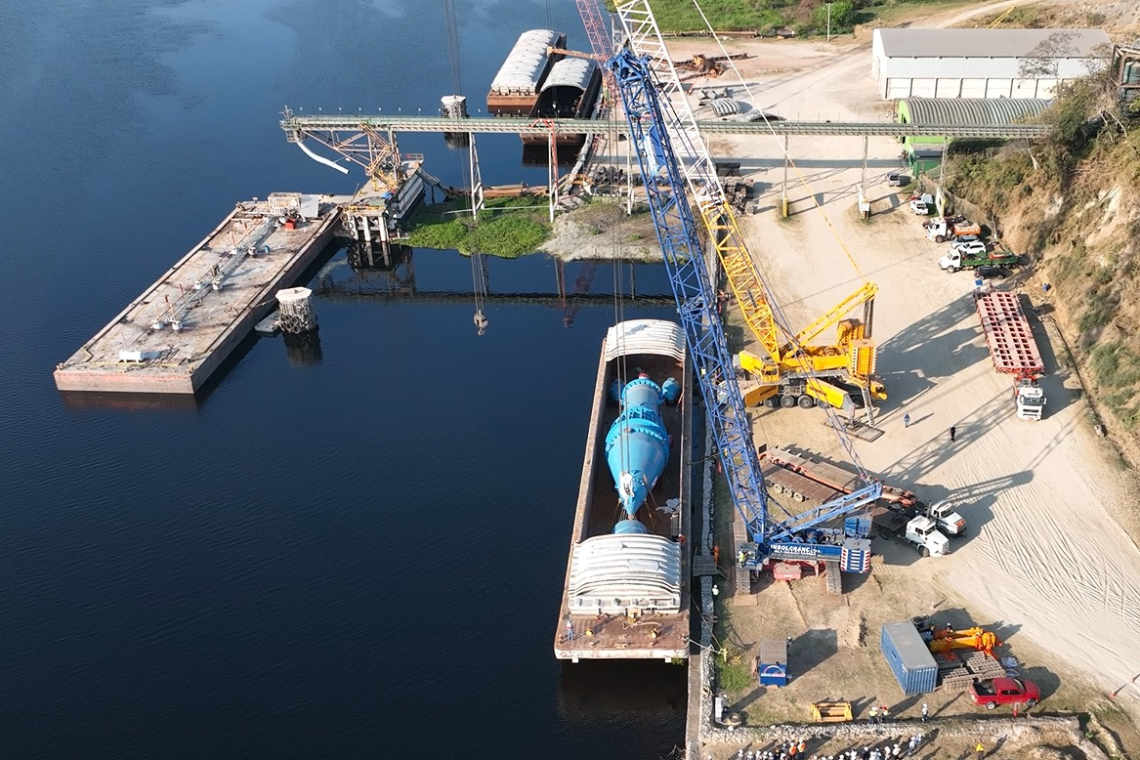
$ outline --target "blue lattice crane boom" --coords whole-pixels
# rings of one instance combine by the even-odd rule
[[[716,311],[716,298],[703,259],[703,252],[692,211],[685,193],[685,181],[665,127],[665,110],[672,106],[660,100],[646,62],[625,49],[608,60],[606,65],[614,75],[629,125],[631,144],[635,149],[657,235],[700,386],[713,435],[732,498],[745,523],[752,541],[763,547],[765,541],[768,495],[749,428],[750,424],[738,385],[723,328]]]
[[[874,481],[869,484],[849,494],[845,494],[834,500],[802,513],[784,522],[770,526],[767,538],[769,544],[789,540],[810,530],[816,530],[819,526],[871,504],[882,496],[882,482]]]
[[[767,489],[717,307],[715,294],[703,257],[703,250],[672,140],[686,140],[685,133],[669,134],[665,127],[672,105],[660,97],[648,60],[626,49],[613,56],[606,65],[614,75],[630,129],[630,142],[636,153],[654,225],[705,404],[707,415],[733,502],[748,529],[749,539],[740,551],[745,569],[756,569],[772,558],[841,560],[855,550],[860,558],[857,564],[865,573],[870,548],[864,532],[870,527],[857,524],[838,530],[818,527],[868,506],[882,495],[882,484],[874,481],[860,489],[782,523],[769,521]],[[842,537],[842,543],[818,541],[823,535]],[[844,562],[845,569],[857,566]]]

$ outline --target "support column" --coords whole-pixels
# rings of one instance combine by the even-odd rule
[[[549,197],[549,219],[552,225],[555,218],[555,213],[558,200],[558,162],[557,146],[554,129],[550,129],[548,136],[548,145],[549,155],[548,157],[549,169],[548,175],[549,181],[548,193]]]
[[[627,188],[626,192],[627,198],[627,215],[632,215],[634,199],[634,171],[632,161],[632,144],[627,139],[626,144],[626,172]],[[620,145],[620,142],[616,141],[615,142]]]
[[[279,305],[279,315],[278,322],[282,331],[291,334],[299,334],[312,331],[317,329],[317,319],[311,304],[312,290],[302,287],[282,289],[275,295]]]
[[[469,168],[471,183],[471,213],[474,218],[484,207],[484,194],[478,157],[476,147],[474,133],[468,133],[469,147]]]
[[[789,135],[784,135],[784,159],[783,182],[783,194],[781,206],[782,218],[788,218],[789,214],[788,179],[789,157]]]
[[[866,177],[869,151],[869,135],[863,135],[863,156],[861,181],[858,200],[858,208],[861,219],[867,219],[870,215],[870,203],[866,194],[867,181]]]

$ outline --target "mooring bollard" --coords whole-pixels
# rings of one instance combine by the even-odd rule
[[[279,317],[278,322],[281,330],[286,333],[293,334],[300,334],[316,330],[318,326],[316,316],[311,303],[312,290],[302,287],[296,287],[280,290],[276,295],[279,306]]]

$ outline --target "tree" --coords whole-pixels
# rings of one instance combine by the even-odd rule
[[[1073,42],[1076,33],[1072,31],[1057,31],[1046,37],[1028,53],[1026,57],[1020,60],[1018,70],[1018,77],[1026,79],[1057,78],[1060,59],[1076,52]]]
[[[830,29],[832,34],[849,32],[854,23],[855,9],[852,0],[834,0],[836,1],[815,7],[811,12],[811,28],[820,33],[825,31],[828,27],[828,13],[830,4]]]

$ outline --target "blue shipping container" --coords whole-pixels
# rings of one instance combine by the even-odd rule
[[[938,670],[937,665],[925,642],[912,623],[908,621],[884,624],[881,630],[881,651],[892,670],[905,695],[909,696],[933,691],[936,687]]]

